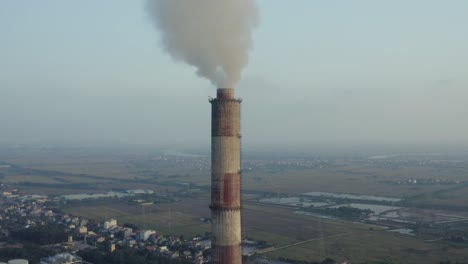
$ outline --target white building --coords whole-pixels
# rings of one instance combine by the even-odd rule
[[[138,239],[141,241],[146,241],[149,237],[150,235],[155,234],[156,234],[156,231],[152,230],[143,230],[138,232]]]
[[[81,226],[77,228],[78,233],[83,234],[87,234],[87,230],[88,231],[86,226]]]
[[[45,258],[43,258],[40,260],[40,264],[81,264],[83,263],[81,258],[75,255],[73,255],[69,253],[61,253],[63,254],[58,254],[54,256]]]
[[[126,238],[132,235],[133,233],[133,232],[132,228],[124,228],[123,231],[123,237]]]
[[[110,229],[116,227],[117,227],[117,220],[115,219],[110,219],[109,221],[105,221],[104,224],[104,229]]]
[[[8,264],[29,264],[29,261],[25,259],[15,259],[8,261]]]

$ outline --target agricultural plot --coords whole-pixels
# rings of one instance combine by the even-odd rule
[[[268,257],[288,257],[303,260],[317,260],[329,257],[339,260],[347,257],[355,261],[397,260],[406,259],[405,263],[437,263],[433,261],[447,260],[447,254],[450,254],[450,260],[466,261],[468,248],[449,248],[443,243],[429,243],[400,234],[385,231],[382,227],[375,225],[338,220],[330,220],[295,214],[290,209],[246,204],[243,211],[243,235],[253,239],[267,241],[279,247],[311,239],[319,238],[310,242],[268,253]],[[210,224],[199,220],[210,216],[207,199],[190,199],[173,203],[152,205],[148,206],[116,204],[110,205],[86,206],[66,209],[67,212],[101,220],[112,217],[116,218],[120,223],[131,222],[141,227],[154,229],[165,234],[182,235],[189,237],[210,231]]]

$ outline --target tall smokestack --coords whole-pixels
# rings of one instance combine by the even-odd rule
[[[161,32],[161,42],[164,49],[174,60],[183,62],[196,68],[197,74],[210,80],[212,84],[227,87],[234,87],[241,78],[242,70],[247,66],[249,59],[248,53],[252,45],[252,32],[258,23],[257,0],[147,0],[146,7],[154,25]],[[234,97],[234,88],[218,88],[217,97],[210,100],[212,107],[212,179],[211,202],[210,206],[212,215],[212,263],[221,263],[238,264],[242,263],[241,237],[240,188],[240,100]]]
[[[210,206],[212,218],[212,263],[217,264],[242,264],[241,234],[241,212],[240,191],[241,179],[240,142],[240,108],[241,100],[234,97],[234,89],[230,88],[219,88],[217,91],[217,97],[210,100],[212,107],[212,138],[211,191],[211,202]]]

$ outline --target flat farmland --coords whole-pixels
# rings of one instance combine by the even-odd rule
[[[82,164],[105,163],[113,163],[121,161],[121,157],[117,156],[118,152],[112,151],[77,149],[36,149],[31,148],[27,149],[20,149],[0,154],[0,159],[5,162],[26,166],[58,165],[73,164]]]
[[[414,204],[419,206],[434,207],[456,207],[461,208],[468,209],[468,186],[465,184],[464,186],[460,186],[460,188],[451,188],[446,190],[442,190],[432,193],[428,193],[414,197],[411,201]]]
[[[3,177],[2,181],[8,184],[12,184],[28,182],[34,183],[51,184],[56,184],[61,182],[54,179],[51,177],[35,175],[7,175]]]
[[[256,206],[247,206],[243,213],[244,233],[257,239],[263,239],[273,243],[278,247],[315,238],[331,236],[335,237],[321,239],[269,253],[266,255],[273,258],[282,257],[305,260],[318,260],[330,257],[336,260],[342,260],[348,257],[354,262],[363,262],[389,260],[406,260],[402,263],[437,263],[448,259],[463,261],[468,260],[468,248],[456,249],[448,247],[445,243],[429,243],[407,236],[388,232],[378,226],[356,223],[347,221],[323,219],[293,214],[288,209]]]
[[[348,193],[381,196],[398,197],[404,198],[419,194],[441,190],[450,188],[444,185],[401,185],[389,183],[391,181],[405,181],[412,177],[417,178],[428,177],[425,170],[397,171],[381,171],[377,172],[371,171],[357,173],[350,170],[308,169],[306,170],[287,170],[281,173],[269,173],[261,171],[244,173],[243,178],[243,187],[247,190],[264,191],[284,193],[297,193],[315,191]]]
[[[210,224],[204,222],[199,219],[202,217],[206,218],[210,217],[210,212],[206,203],[198,202],[189,203],[186,199],[180,202],[148,205],[115,204],[91,206],[81,206],[64,209],[65,212],[76,215],[83,216],[96,220],[102,221],[112,217],[118,220],[119,224],[128,223],[132,223],[142,228],[153,229],[164,234],[169,235],[192,237],[199,235],[204,235],[204,233],[210,230]]]
[[[301,242],[308,242],[266,253],[270,257],[277,258],[281,257],[311,261],[321,260],[329,256],[338,261],[349,258],[354,262],[389,261],[404,263],[438,263],[446,260],[467,262],[467,248],[462,248],[462,244],[450,244],[442,241],[430,243],[414,237],[386,231],[381,226],[312,217],[293,213],[293,208],[267,206],[256,203],[258,198],[279,197],[314,191],[345,193],[406,198],[405,206],[411,209],[410,217],[423,219],[427,214],[422,211],[434,207],[448,219],[457,212],[466,212],[468,196],[466,177],[467,168],[461,163],[428,163],[410,160],[394,161],[339,160],[333,158],[323,167],[282,166],[275,159],[265,166],[261,164],[243,172],[242,187],[250,196],[247,200],[244,195],[243,220],[243,236],[272,243],[278,248]],[[128,203],[83,205],[62,209],[67,212],[101,221],[113,217],[120,223],[131,223],[145,229],[152,229],[168,235],[183,235],[188,238],[210,231],[211,226],[199,218],[210,218],[208,188],[210,184],[209,159],[203,158],[134,156],[126,155],[106,157],[106,153],[91,155],[84,153],[44,156],[39,152],[24,157],[20,155],[1,160],[16,166],[17,170],[2,167],[2,181],[29,193],[42,194],[59,194],[107,192],[112,189],[151,189],[157,192],[171,194],[176,197],[186,195],[189,189],[200,196],[192,198],[183,198],[177,202],[142,206]],[[444,183],[412,184],[411,179],[438,179]],[[197,193],[197,187],[191,188],[180,183],[191,183],[204,187]],[[438,221],[434,214],[429,221]]]
[[[11,184],[35,183],[43,185],[48,184],[52,185],[53,184],[66,184],[87,183],[102,183],[109,182],[109,180],[97,178],[93,178],[91,182],[88,177],[83,177],[67,175],[51,176],[46,176],[42,174],[38,174],[34,175],[8,175],[3,177],[3,182]]]
[[[71,182],[75,183],[90,182],[89,176],[94,177],[91,182],[98,182],[113,181],[117,183],[120,181],[136,181],[134,182],[149,180],[156,182],[165,182],[169,181],[182,182],[190,182],[199,185],[210,185],[210,176],[209,172],[175,167],[162,166],[157,169],[144,170],[136,168],[130,163],[121,161],[123,162],[96,162],[84,163],[76,162],[47,164],[39,163],[34,163],[22,165],[28,168],[45,171],[59,172],[70,175],[66,175],[55,177],[64,182]],[[32,182],[38,182],[37,179],[32,179]]]
[[[442,194],[437,194],[432,204],[441,205],[451,205],[468,207],[468,186],[466,186],[466,187],[441,193]]]
[[[449,249],[448,245],[426,243],[422,241],[399,235],[377,232],[353,231],[352,235],[327,238],[321,240],[313,241],[293,247],[273,252],[266,254],[272,258],[283,257],[295,259],[299,257],[304,260],[323,259],[327,257],[340,261],[348,258],[354,263],[370,262],[374,261],[377,262],[388,261],[394,263],[416,264],[421,263],[437,263],[448,260],[463,262],[468,260],[468,249]]]
[[[405,263],[438,263],[438,261],[447,260],[447,255],[452,260],[466,261],[468,254],[468,249],[458,248],[451,248],[441,243],[429,243],[406,236],[388,232],[378,226],[338,220],[330,220],[295,214],[289,209],[246,204],[243,211],[243,236],[272,243],[277,247],[285,246],[294,243],[316,238],[331,236],[335,237],[320,239],[303,244],[272,252],[266,254],[272,258],[285,257],[303,260],[317,260],[329,257],[339,260],[348,257],[355,261],[370,261],[395,259],[400,260],[405,259]],[[175,203],[144,206],[119,204],[75,207],[66,209],[67,212],[99,220],[114,217],[121,223],[129,222],[145,228],[151,228],[166,234],[179,235],[190,237],[210,230],[210,225],[199,220],[202,217],[209,217],[208,199],[186,199]]]
[[[34,169],[46,170],[51,171],[58,171],[66,173],[75,174],[80,174],[96,176],[104,178],[115,179],[135,179],[135,177],[139,178],[140,176],[136,174],[131,173],[128,168],[128,165],[122,162],[102,162],[98,163],[74,163],[52,164],[34,164],[27,166]]]
[[[407,198],[423,194],[437,203],[444,204],[452,202],[459,204],[463,203],[465,196],[461,191],[459,195],[453,195],[453,199],[447,196],[431,197],[432,193],[451,188],[451,185],[435,184],[429,185],[397,184],[398,181],[405,182],[409,179],[440,179],[456,181],[463,181],[466,177],[466,169],[451,166],[437,168],[425,166],[407,165],[400,167],[391,167],[362,161],[355,163],[351,161],[335,161],[334,166],[322,168],[287,168],[274,170],[260,169],[246,170],[243,174],[243,180],[242,185],[244,190],[294,194],[313,191],[348,193]],[[187,182],[202,186],[210,186],[209,161],[205,159],[175,158],[154,160],[147,157],[137,156],[133,159],[129,158],[130,154],[121,156],[105,152],[101,153],[89,153],[85,151],[57,153],[49,151],[46,155],[38,151],[4,158],[4,162],[9,162],[28,168],[50,172],[57,172],[68,174],[49,177],[41,174],[35,175],[21,175],[17,177],[4,176],[5,181],[9,183],[17,183],[28,182],[46,184],[72,184],[105,183],[110,189],[117,185],[125,189],[127,185],[146,183],[147,188],[153,184],[164,183],[162,184]]]

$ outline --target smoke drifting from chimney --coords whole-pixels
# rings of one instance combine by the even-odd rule
[[[162,33],[162,43],[164,48],[175,60],[184,62],[197,68],[197,74],[210,80],[212,84],[218,87],[234,87],[241,78],[242,69],[248,64],[248,52],[252,45],[252,31],[258,23],[258,14],[255,0],[147,0],[146,7],[156,28]]]

